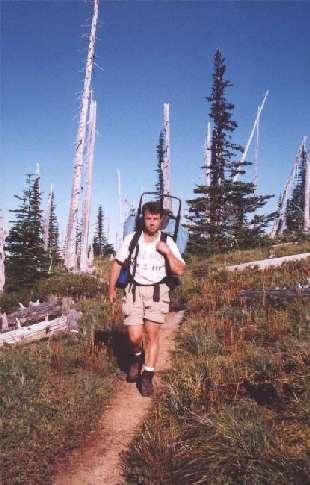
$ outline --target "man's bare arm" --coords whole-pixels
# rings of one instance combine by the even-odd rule
[[[110,275],[109,286],[108,294],[110,303],[113,304],[116,298],[116,283],[120,273],[122,265],[116,260],[114,260],[112,266]]]
[[[169,247],[166,243],[161,241],[157,243],[156,248],[158,251],[166,256],[171,272],[178,276],[182,276],[185,270],[185,263],[184,263],[175,256]]]

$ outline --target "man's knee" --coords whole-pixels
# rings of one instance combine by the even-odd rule
[[[135,327],[128,327],[128,336],[131,343],[131,344],[136,345],[137,345],[141,344],[143,331],[142,326],[138,328],[138,326],[133,326]]]
[[[152,344],[153,343],[157,342],[159,338],[160,324],[154,322],[148,321],[146,321],[145,324],[145,336],[148,342]]]

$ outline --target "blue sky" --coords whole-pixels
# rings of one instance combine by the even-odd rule
[[[101,1],[96,52],[96,64],[93,86],[97,107],[97,134],[94,165],[93,223],[98,205],[102,204],[110,222],[110,240],[114,240],[118,217],[116,167],[121,171],[123,192],[131,200],[137,201],[141,190],[153,189],[155,181],[156,147],[162,124],[162,109],[164,101],[171,104],[171,167],[172,193],[190,198],[195,184],[201,182],[202,153],[209,108],[205,99],[210,93],[215,48],[220,48],[225,56],[227,67],[226,77],[235,85],[227,90],[227,98],[235,104],[234,118],[239,125],[233,137],[235,142],[245,145],[258,107],[267,88],[271,91],[261,118],[259,162],[259,192],[277,194],[267,209],[273,209],[286,181],[295,153],[303,135],[310,135],[310,54],[310,2],[284,2],[132,1]],[[65,228],[68,211],[79,108],[79,96],[82,86],[92,8],[91,1],[11,1],[1,0],[1,139],[0,163],[5,169],[2,173],[0,206],[5,209],[6,220],[10,218],[8,210],[17,207],[13,194],[20,194],[25,186],[25,174],[34,170],[36,162],[40,162],[44,206],[49,184],[54,183],[58,217],[61,227]],[[249,153],[248,160],[253,160],[253,148]]]

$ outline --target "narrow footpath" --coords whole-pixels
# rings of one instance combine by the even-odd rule
[[[126,450],[145,419],[152,405],[152,399],[142,397],[134,384],[128,384],[124,378],[118,384],[112,401],[99,421],[97,430],[94,434],[93,441],[89,439],[85,447],[74,450],[68,457],[66,465],[60,467],[52,485],[97,485],[101,484],[116,485],[123,484],[120,460],[120,454]],[[183,312],[169,313],[166,321],[161,330],[160,341],[160,355],[157,367],[158,371],[167,370],[170,365],[170,351],[174,349],[174,338],[179,324],[183,318]],[[160,383],[158,375],[155,379],[155,387]]]

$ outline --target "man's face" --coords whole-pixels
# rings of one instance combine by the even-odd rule
[[[144,228],[147,233],[151,235],[155,234],[160,228],[161,222],[160,214],[153,214],[146,210],[144,216]]]

